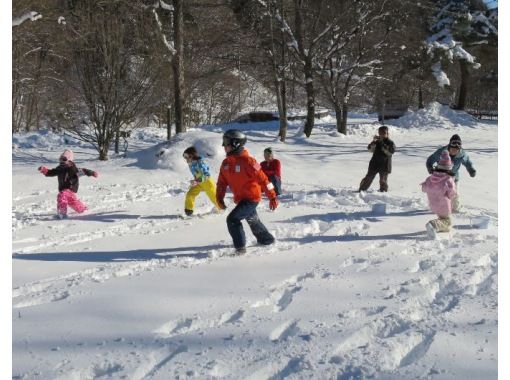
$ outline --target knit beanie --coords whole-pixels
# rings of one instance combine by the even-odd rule
[[[460,137],[458,134],[454,134],[450,139],[449,145],[450,147],[461,148],[462,144],[462,142]]]
[[[65,149],[63,153],[59,156],[61,157],[65,157],[68,161],[74,161],[74,155],[72,151],[68,149]]]
[[[437,167],[437,169],[450,170],[453,168],[452,162],[448,151],[447,150],[443,150],[445,151],[442,151],[440,157]]]

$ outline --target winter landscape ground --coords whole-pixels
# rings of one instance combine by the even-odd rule
[[[92,147],[66,137],[49,133],[14,135],[12,157],[12,378],[16,379],[346,379],[497,379],[498,370],[498,121],[476,121],[466,114],[455,112],[436,104],[391,123],[390,134],[397,147],[387,193],[378,193],[375,181],[368,193],[355,192],[372,156],[365,148],[379,125],[373,115],[350,115],[348,136],[337,134],[333,118],[318,120],[311,139],[300,135],[301,122],[292,123],[286,144],[277,141],[277,123],[233,124],[200,128],[175,138],[170,146],[163,143],[167,132],[155,129],[133,132],[126,157],[113,157],[101,163]],[[233,127],[247,131],[249,152],[261,161],[263,148],[272,146],[282,163],[284,196],[275,212],[269,211],[267,198],[260,203],[259,216],[278,240],[272,247],[259,247],[248,230],[248,254],[234,258],[225,222],[226,214],[213,213],[205,195],[198,197],[197,212],[203,215],[189,219],[180,218],[190,175],[181,152],[193,143],[205,155],[215,177],[224,155],[221,145],[221,132]],[[460,191],[463,210],[455,215],[453,232],[429,241],[424,224],[433,217],[419,185],[426,177],[425,159],[439,147],[446,144],[453,133],[458,133],[478,173],[474,179],[461,167]],[[99,171],[99,178],[81,177],[79,196],[90,208],[84,215],[70,214],[69,220],[55,220],[57,179],[44,177],[36,171],[39,165],[54,167],[64,147],[74,150],[77,165]],[[489,216],[491,223],[488,229],[475,229],[471,222],[475,216]],[[375,203],[386,203],[386,214],[375,214],[371,209]],[[227,194],[227,202],[232,210],[231,194]]]

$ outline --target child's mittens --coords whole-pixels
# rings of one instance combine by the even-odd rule
[[[469,172],[470,177],[475,177],[476,173],[476,170],[475,169],[471,169]]]
[[[217,203],[219,207],[221,210],[225,210],[226,208],[226,204],[225,206],[224,200],[217,197]]]
[[[99,172],[93,171],[92,176],[96,178],[97,178],[99,174],[97,173]]]
[[[190,185],[191,186],[193,187],[199,184],[199,181],[195,179],[189,181]]]
[[[38,169],[38,171],[39,171],[44,175],[46,175],[49,169],[48,168],[44,166],[40,166]]]

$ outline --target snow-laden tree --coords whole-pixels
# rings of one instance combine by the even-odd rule
[[[51,5],[47,3],[41,4],[37,1],[21,0],[14,3],[12,9],[13,16],[12,23],[12,133],[39,128],[44,124],[43,116],[48,104],[48,98],[47,87],[49,82],[59,80],[53,69],[51,62],[55,54],[54,42],[51,37],[53,15],[50,11]]]
[[[67,15],[65,25],[62,25],[62,37],[66,39],[70,66],[66,79],[67,88],[71,89],[72,100],[63,106],[62,117],[66,124],[66,128],[81,139],[94,145],[98,151],[100,160],[107,160],[110,145],[123,129],[132,128],[138,117],[147,106],[147,99],[157,77],[149,47],[145,41],[156,37],[144,39],[142,35],[151,31],[144,27],[148,24],[150,15],[140,11],[140,3],[138,8],[130,0],[107,2],[99,0],[82,0],[72,5]]]
[[[261,65],[264,67],[264,71],[271,73],[272,85],[276,98],[280,124],[279,133],[279,137],[280,141],[285,141],[287,130],[287,111],[286,88],[286,71],[288,67],[287,49],[286,44],[287,39],[286,34],[281,27],[279,20],[285,17],[286,9],[288,5],[285,0],[268,0],[261,2],[253,0],[235,0],[231,2],[231,7],[238,20],[239,23],[243,29],[252,35],[262,53]]]
[[[185,116],[184,112],[185,102],[184,60],[184,0],[172,0],[172,4],[167,4],[164,0],[159,0],[154,3],[152,11],[163,42],[167,50],[168,58],[171,63],[173,71],[174,87],[174,117],[176,128],[176,133],[181,133],[186,131]],[[166,29],[170,29],[170,33],[166,32],[164,28],[161,19],[160,13],[165,14],[165,18],[167,25]],[[168,130],[168,138],[170,138],[170,133]]]
[[[497,10],[489,10],[481,1],[463,0],[439,0],[435,2],[437,10],[433,18],[430,29],[432,34],[426,40],[428,52],[434,58],[435,62],[431,67],[434,76],[440,86],[450,85],[450,80],[444,70],[446,64],[457,62],[460,69],[460,82],[458,88],[456,109],[464,109],[467,100],[468,90],[468,81],[471,69],[477,69],[481,66],[476,57],[477,49],[482,45],[497,44]]]
[[[390,14],[387,1],[377,1],[365,0],[363,1],[338,1],[333,6],[334,12],[341,16],[335,19],[335,23],[321,43],[315,65],[315,69],[321,81],[328,100],[335,110],[337,123],[337,130],[342,134],[347,134],[347,116],[349,100],[353,90],[368,81],[376,78],[377,72],[383,63],[384,55],[383,51],[387,46],[387,41],[390,30],[387,20]]]
[[[319,47],[321,43],[335,24],[335,20],[338,19],[339,14],[334,11],[334,2],[323,0],[293,0],[286,15],[282,15],[277,6],[272,10],[269,2],[265,0],[257,0],[260,5],[276,20],[276,23],[286,37],[287,42],[286,44],[294,60],[301,69],[301,83],[306,92],[306,104],[307,112],[303,132],[308,138],[311,135],[314,125],[315,110],[317,93],[315,81],[316,77],[316,72],[315,68],[317,64]]]

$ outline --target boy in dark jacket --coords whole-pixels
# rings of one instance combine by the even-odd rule
[[[85,204],[79,200],[76,194],[79,187],[79,176],[84,175],[97,177],[98,173],[89,169],[81,168],[77,168],[74,162],[74,155],[72,151],[67,148],[61,155],[59,159],[60,164],[52,170],[42,166],[37,169],[44,175],[48,177],[58,176],[58,188],[59,192],[57,198],[57,208],[58,212],[57,217],[62,219],[67,217],[67,206],[69,206],[77,212],[80,213],[84,212],[87,208]]]
[[[373,141],[369,144],[367,148],[373,155],[369,163],[368,173],[366,175],[362,180],[360,184],[359,191],[366,191],[370,186],[376,175],[379,174],[379,179],[380,187],[379,191],[384,192],[388,192],[388,176],[391,172],[392,166],[392,156],[395,151],[395,145],[393,141],[389,139],[389,134],[388,127],[382,125],[378,130],[378,135],[374,136]]]

